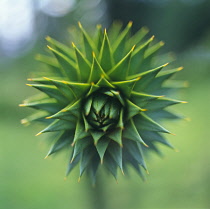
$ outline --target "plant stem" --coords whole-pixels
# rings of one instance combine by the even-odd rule
[[[91,207],[91,209],[106,209],[107,207],[107,202],[105,188],[104,182],[100,179],[102,179],[102,176],[98,175],[97,178],[97,180],[96,185],[92,186],[89,185],[91,184],[88,184],[89,188],[88,190],[90,195]]]

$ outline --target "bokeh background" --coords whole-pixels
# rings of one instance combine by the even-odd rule
[[[66,209],[87,209],[100,208],[96,199],[102,199],[104,208],[139,209],[210,209],[210,203],[210,71],[210,0],[204,0],[17,0],[0,0],[0,209],[55,209],[59,208]],[[184,66],[185,70],[180,72],[177,78],[188,81],[189,87],[181,91],[180,98],[188,101],[190,103],[176,107],[188,117],[191,121],[173,122],[166,125],[176,136],[167,137],[179,151],[178,153],[161,145],[164,156],[163,159],[152,153],[147,162],[150,173],[144,183],[133,170],[128,178],[119,174],[118,185],[112,177],[102,174],[101,181],[101,187],[102,191],[97,194],[84,177],[81,182],[77,184],[77,169],[64,182],[63,178],[68,160],[68,153],[61,153],[54,157],[44,160],[50,144],[46,142],[45,136],[37,137],[33,136],[42,128],[37,125],[25,127],[20,124],[20,120],[30,113],[30,109],[17,107],[19,103],[28,96],[35,93],[35,90],[25,86],[26,80],[32,73],[42,66],[34,60],[34,56],[45,51],[46,45],[45,37],[49,35],[58,40],[65,43],[68,38],[67,28],[81,21],[86,28],[90,28],[100,23],[107,27],[111,24],[113,20],[119,20],[126,24],[130,19],[134,22],[133,32],[146,25],[150,30],[150,35],[155,34],[158,40],[164,40],[166,44],[162,52],[173,52],[176,56],[175,66]]]

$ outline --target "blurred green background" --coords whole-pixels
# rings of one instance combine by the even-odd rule
[[[43,161],[50,145],[46,140],[45,136],[35,137],[34,135],[42,128],[38,125],[25,127],[20,124],[20,120],[30,113],[31,109],[19,108],[18,104],[29,95],[34,94],[35,90],[25,86],[26,80],[33,72],[40,68],[40,64],[33,59],[37,53],[43,52],[46,44],[44,37],[49,35],[63,42],[67,39],[67,28],[72,25],[76,25],[77,21],[81,21],[85,27],[91,27],[98,23],[108,27],[113,20],[120,20],[125,24],[131,19],[134,23],[134,32],[142,26],[148,26],[150,30],[150,35],[155,34],[158,40],[164,40],[166,44],[162,52],[171,51],[176,52],[176,60],[173,64],[177,66],[184,66],[185,70],[179,73],[178,78],[189,82],[189,87],[181,92],[180,98],[190,102],[176,108],[190,118],[190,122],[183,121],[170,123],[165,125],[177,136],[168,136],[168,138],[180,152],[175,152],[162,145],[163,159],[152,153],[147,162],[150,173],[144,183],[133,170],[128,178],[119,174],[118,185],[112,177],[102,174],[101,185],[103,189],[103,200],[106,208],[139,209],[210,209],[210,140],[209,136],[210,98],[210,1],[204,0],[87,0],[18,0],[19,5],[12,0],[0,0],[0,7],[0,154],[0,209],[55,209],[59,208],[66,209],[72,208],[85,209],[93,209],[100,197],[95,196],[93,189],[87,182],[85,177],[77,184],[77,169],[64,182],[63,178],[68,160],[68,153],[62,153]]]

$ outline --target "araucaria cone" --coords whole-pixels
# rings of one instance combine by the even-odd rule
[[[170,94],[175,90],[171,77],[183,68],[168,69],[168,62],[155,66],[158,51],[164,44],[160,42],[153,43],[154,35],[148,41],[143,41],[148,30],[143,28],[132,36],[131,31],[132,23],[131,22],[122,30],[120,24],[114,23],[108,31],[102,29],[100,25],[96,27],[95,33],[89,35],[81,24],[71,32],[76,38],[71,46],[67,46],[47,36],[48,48],[53,56],[38,55],[38,59],[48,65],[52,73],[42,77],[28,79],[36,84],[27,84],[37,89],[42,93],[26,100],[20,105],[37,109],[37,113],[22,120],[25,125],[33,121],[40,121],[46,124],[46,128],[40,131],[37,135],[47,132],[55,132],[57,139],[52,146],[47,156],[67,147],[71,150],[71,154],[66,175],[68,175],[75,166],[79,163],[79,176],[86,172],[94,183],[99,165],[102,164],[116,179],[118,167],[124,173],[128,172],[128,165],[132,166],[139,174],[143,176],[142,168],[147,171],[143,155],[151,151],[160,152],[156,144],[160,143],[173,148],[171,144],[163,137],[171,132],[158,123],[163,119],[175,119],[180,117],[166,109],[166,107],[183,102],[170,98]]]

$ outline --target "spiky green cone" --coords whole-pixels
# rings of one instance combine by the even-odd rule
[[[47,132],[53,132],[60,134],[56,141],[51,148],[47,156],[67,147],[71,150],[71,155],[68,166],[67,176],[78,163],[80,169],[79,176],[81,177],[85,170],[88,173],[94,183],[99,165],[103,163],[116,179],[117,177],[117,171],[119,167],[123,174],[129,164],[143,177],[141,168],[147,169],[143,156],[145,152],[152,150],[158,152],[157,142],[172,147],[172,145],[164,138],[163,133],[171,133],[158,123],[164,118],[174,119],[179,117],[164,108],[181,102],[162,95],[169,95],[174,89],[173,83],[164,84],[168,79],[183,68],[161,70],[169,64],[164,64],[154,67],[153,61],[156,56],[157,51],[163,46],[163,42],[152,44],[154,37],[145,42],[142,41],[148,31],[144,27],[132,37],[130,32],[132,24],[130,21],[123,31],[119,24],[113,24],[111,28],[108,32],[102,31],[101,26],[97,26],[94,35],[89,35],[79,22],[79,30],[70,31],[76,38],[70,47],[64,45],[49,37],[46,39],[50,44],[48,48],[54,56],[50,57],[39,55],[38,59],[48,65],[52,71],[51,76],[31,79],[29,79],[37,84],[27,84],[43,92],[39,95],[31,98],[25,101],[21,106],[31,107],[39,110],[36,114],[22,120],[22,122],[27,124],[33,121],[41,121],[47,124],[46,128],[36,135]]]

